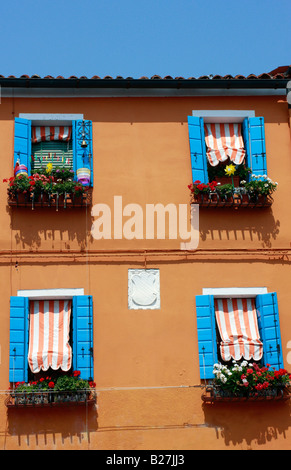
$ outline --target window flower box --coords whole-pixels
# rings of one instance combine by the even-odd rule
[[[252,180],[249,182],[242,180],[239,187],[237,187],[233,184],[230,183],[222,185],[215,181],[206,184],[199,181],[196,181],[188,186],[191,192],[191,203],[198,203],[203,208],[216,208],[231,207],[236,209],[241,208],[263,208],[270,207],[273,202],[272,194],[277,188],[278,183],[274,182],[265,175],[252,175]]]
[[[5,404],[8,408],[25,407],[61,406],[64,405],[85,405],[94,404],[96,401],[95,386],[94,382],[81,379],[79,371],[75,371],[70,375],[62,375],[58,377],[42,377],[38,380],[25,383],[16,383],[10,392]]]
[[[261,367],[256,363],[252,363],[245,361],[240,362],[233,361],[231,366],[219,364],[215,364],[213,372],[215,376],[212,384],[206,386],[205,390],[202,396],[203,402],[234,402],[251,401],[288,400],[291,395],[291,385],[289,373],[284,369],[275,370],[268,365],[265,367]]]
[[[48,195],[43,193],[36,198],[35,198],[30,195],[24,196],[25,195],[11,196],[8,197],[8,205],[11,207],[25,207],[34,210],[38,208],[54,208],[57,212],[59,209],[82,208],[92,205],[92,189],[90,188],[82,195],[77,197],[75,194],[69,193],[65,193],[64,195],[60,195],[57,193],[52,193]]]
[[[74,180],[74,172],[65,168],[59,168],[53,169],[47,165],[47,168],[41,170],[41,171],[30,176],[24,173],[18,173],[13,177],[2,181],[8,183],[8,205],[19,207],[30,207],[34,209],[38,207],[55,207],[57,211],[59,208],[84,207],[92,204],[92,189],[88,186]]]
[[[53,407],[65,405],[91,405],[96,403],[96,393],[91,389],[87,390],[79,391],[59,391],[53,392],[43,391],[39,392],[35,391],[29,392],[19,392],[15,391],[10,393],[6,401],[7,408],[41,407]]]
[[[201,399],[206,403],[223,402],[249,402],[272,401],[284,401],[289,400],[291,396],[291,391],[289,387],[283,386],[278,386],[268,390],[248,392],[237,394],[225,391],[218,387],[211,385],[207,385]]]

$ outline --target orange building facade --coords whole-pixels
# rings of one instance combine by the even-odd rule
[[[268,343],[268,334],[260,329],[264,353],[274,364],[291,372],[291,324],[289,305],[291,239],[288,200],[291,178],[290,105],[287,98],[290,69],[284,68],[280,72],[247,77],[221,77],[192,79],[176,78],[132,79],[1,77],[0,133],[1,173],[1,311],[0,335],[1,427],[0,447],[4,450],[206,450],[289,449],[291,445],[291,415],[290,400],[261,400],[205,401],[206,385],[212,383],[212,362],[217,355],[208,350],[199,321],[205,299],[253,298],[259,300],[276,293],[276,343]],[[28,368],[26,356],[24,365],[18,366],[17,348],[11,339],[13,298],[27,299],[28,304],[40,299],[71,299],[79,295],[92,301],[91,340],[88,377],[95,382],[96,401],[78,406],[9,406],[9,395],[15,384],[10,379],[17,368]],[[268,177],[278,184],[270,204],[221,204],[216,206],[195,202],[194,229],[191,233],[191,194],[187,186],[195,182],[197,155],[192,150],[190,126],[193,118],[209,122],[238,122],[263,116],[265,151],[264,160]],[[15,133],[17,119],[28,120],[32,126],[56,126],[84,120],[91,123],[90,184],[88,201],[83,205],[8,204],[7,185],[2,180],[13,176],[15,161],[23,162],[17,153]],[[159,204],[161,212],[156,219],[151,218],[153,207]],[[81,349],[85,350],[88,344],[78,337]],[[25,342],[27,349],[29,340],[26,332]]]

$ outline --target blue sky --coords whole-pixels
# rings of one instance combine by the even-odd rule
[[[212,74],[248,75],[252,73],[257,74],[270,71],[278,66],[291,64],[291,0],[285,0],[206,0],[64,0],[52,1],[12,0],[6,2],[2,1],[0,20],[0,74],[6,76],[13,75],[17,76],[37,74],[43,77],[47,75],[68,77],[72,75],[90,77],[97,75],[102,78],[107,75],[138,78],[145,76],[161,75],[182,76],[186,78]]]

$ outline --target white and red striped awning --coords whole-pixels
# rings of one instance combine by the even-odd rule
[[[63,141],[68,141],[71,139],[72,131],[72,126],[57,126],[51,127],[41,126],[39,127],[32,127],[32,143],[60,140]]]
[[[255,300],[246,298],[230,299],[223,298],[221,299],[215,299],[215,311],[216,319],[221,339],[220,350],[221,356],[224,361],[239,360],[243,357],[246,360],[253,360],[257,361],[262,358],[263,350],[263,344],[260,340],[255,304]]]
[[[69,344],[70,319],[71,313],[71,300],[36,300],[30,302],[30,316],[28,360],[30,368],[33,373],[37,373],[41,370],[45,371],[51,368],[55,370],[60,369],[67,371],[71,368],[72,356],[71,346]]]
[[[241,124],[237,123],[232,123],[228,124],[224,123],[207,124],[204,125],[205,133],[205,140],[207,148],[207,152],[206,152],[208,160],[211,166],[217,166],[220,162],[224,162],[229,158],[234,164],[239,165],[244,161],[245,155],[244,143],[241,132]]]

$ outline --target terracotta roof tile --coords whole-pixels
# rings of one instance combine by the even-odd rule
[[[218,74],[212,75],[203,75],[199,77],[190,77],[186,78],[181,76],[172,77],[171,75],[167,75],[164,77],[159,76],[161,75],[156,74],[150,77],[142,76],[136,80],[246,80],[264,79],[268,80],[275,79],[286,79],[291,78],[291,65],[286,66],[280,66],[273,70],[268,73],[264,72],[258,75],[250,74],[246,77],[240,74],[233,76],[231,74],[227,74],[224,76]],[[109,75],[104,76],[103,78],[97,75],[92,76],[91,78],[83,75],[79,77],[72,75],[67,79],[84,80],[135,80],[133,77],[123,77],[119,75],[115,78]],[[55,77],[48,75],[41,77],[37,74],[30,75],[24,74],[17,78],[15,75],[10,75],[6,77],[4,75],[0,75],[1,79],[9,78],[10,79],[29,79],[33,78],[40,79],[66,79],[66,77],[59,75]]]

